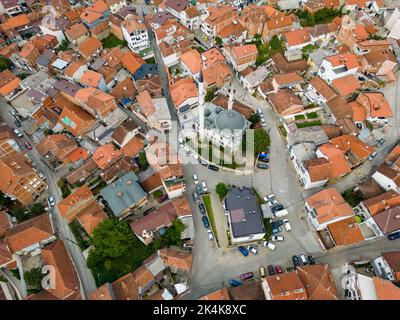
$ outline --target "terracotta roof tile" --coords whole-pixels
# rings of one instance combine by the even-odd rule
[[[364,205],[365,205],[372,216],[373,216],[383,211],[395,206],[399,206],[400,204],[400,195],[396,192],[392,190],[390,190],[378,196],[363,201]]]
[[[77,39],[82,36],[89,31],[85,26],[84,24],[79,22],[79,23],[74,24],[66,28],[64,31],[68,37],[69,37],[72,39]]]
[[[92,157],[92,158],[97,164],[100,169],[104,169],[105,168],[112,162],[116,159],[121,157],[122,156],[122,152],[115,147],[114,145],[109,143],[102,146],[97,149],[94,153]]]
[[[381,117],[388,118],[393,117],[393,113],[391,107],[388,102],[383,93],[377,92],[362,92],[358,97],[356,101],[362,105],[363,105],[366,111],[368,117]]]
[[[297,271],[293,271],[286,273],[279,274],[272,276],[267,276],[266,280],[269,287],[272,298],[272,300],[307,300],[307,293],[304,286],[301,281],[298,275]]]
[[[375,286],[376,293],[378,300],[400,300],[400,288],[398,287],[388,280],[379,278],[377,277],[373,277],[373,281]]]
[[[145,64],[145,62],[141,56],[135,53],[131,52],[126,52],[123,56],[121,60],[121,61],[123,65],[130,73],[135,74],[135,73],[141,66]]]
[[[89,38],[85,40],[85,41],[78,45],[78,49],[85,57],[89,57],[97,51],[95,50],[99,50],[102,49],[102,44],[98,39],[93,36]]]
[[[143,150],[144,146],[143,140],[136,136],[131,139],[130,139],[128,143],[127,143],[122,147],[120,151],[124,154],[129,157],[134,158],[138,155],[141,150]]]
[[[196,86],[192,78],[189,77],[181,79],[172,85],[170,90],[172,99],[176,108],[177,108],[184,102],[188,99],[190,98],[197,97],[198,95],[198,91]]]
[[[336,94],[332,88],[330,88],[328,84],[323,80],[319,77],[314,77],[316,78],[311,79],[309,83],[315,88],[318,93],[319,93],[328,101],[335,97],[337,95]]]
[[[347,96],[354,93],[361,88],[361,86],[359,82],[354,75],[348,75],[348,76],[336,79],[332,81],[332,86],[336,91],[336,92],[342,96]]]
[[[194,49],[190,49],[190,50],[181,55],[180,59],[183,64],[190,70],[192,74],[196,74],[200,72],[202,64],[201,56],[199,52],[198,51]]]
[[[356,222],[355,215],[346,219],[333,223],[329,224],[328,227],[329,231],[333,238],[337,246],[344,246],[357,243],[365,240],[359,227]]]
[[[229,293],[227,288],[223,287],[224,288],[215,291],[211,293],[206,295],[199,299],[200,300],[216,300],[220,301],[225,300],[230,300],[230,298]]]

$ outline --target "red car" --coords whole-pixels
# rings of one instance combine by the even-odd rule
[[[24,144],[28,150],[31,150],[32,148],[31,144],[30,144],[27,140]]]
[[[282,266],[277,265],[276,267],[275,265],[275,270],[277,274],[283,273],[283,271],[281,267]]]

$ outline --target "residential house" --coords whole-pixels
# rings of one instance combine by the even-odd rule
[[[139,16],[129,14],[121,24],[121,26],[124,37],[128,44],[128,47],[134,52],[139,53],[144,50],[150,47],[150,45],[147,28],[144,23],[140,20]]]
[[[196,78],[198,78],[200,71],[202,67],[202,61],[200,53],[195,49],[190,49],[190,50],[182,54],[180,58],[180,62],[185,70],[188,72],[191,77],[197,80]]]
[[[14,74],[9,70],[7,69],[1,72],[0,73],[0,95],[2,96],[8,101],[13,98],[18,91],[19,91],[20,87],[19,85],[21,80]]]
[[[114,97],[98,89],[91,87],[82,88],[77,91],[74,96],[74,100],[86,111],[96,118],[104,118],[116,109],[117,105]]]
[[[233,244],[258,241],[262,240],[265,234],[265,230],[263,221],[263,217],[255,195],[250,188],[242,187],[240,188],[236,187],[232,187],[226,196],[224,202],[224,207],[227,213],[227,217],[231,238]]]
[[[262,284],[266,299],[267,300],[305,300],[308,298],[306,290],[298,274],[297,270],[289,272],[280,274],[266,277],[266,280]]]
[[[297,92],[303,91],[300,85],[300,84],[304,83],[304,80],[299,74],[295,73],[290,73],[288,74],[278,74],[273,76],[272,81],[272,85],[274,88],[275,93],[280,89],[293,89]]]
[[[357,50],[360,48],[357,45],[358,42],[362,42],[368,40],[368,33],[366,29],[363,24],[356,23],[347,15],[342,18],[341,27],[337,36],[337,40],[341,45],[345,45],[353,52],[357,54],[363,54],[363,52]]]
[[[201,29],[207,36],[215,38],[220,31],[225,27],[230,24],[232,20],[236,17],[237,13],[234,7],[226,5],[222,5],[210,6],[205,9],[205,13],[201,17]]]
[[[343,246],[355,244],[365,240],[362,232],[360,226],[356,222],[355,216],[351,216],[351,217],[338,221],[332,223],[327,226],[327,234],[329,235],[330,241],[332,241],[335,246]]]
[[[85,60],[81,59],[83,60],[74,61],[69,64],[63,71],[63,74],[59,76],[69,81],[78,82],[86,71],[88,70],[88,66],[86,64]]]
[[[90,190],[88,186],[83,185],[57,204],[57,207],[61,216],[69,222],[71,222],[76,219],[80,223],[87,233],[88,235],[92,235],[95,228],[103,221],[108,218],[103,209],[102,205],[98,202],[96,200],[93,194]]]
[[[399,192],[400,180],[400,173],[393,169],[385,165],[382,165],[377,168],[375,173],[371,177],[386,191],[393,190],[397,192]]]
[[[129,172],[117,180],[107,186],[100,191],[100,193],[105,201],[107,201],[109,207],[113,213],[116,218],[122,219],[131,214],[131,212],[143,206],[147,203],[146,194],[138,183],[138,178],[133,172]]]
[[[194,81],[191,77],[187,77],[177,81],[171,85],[170,90],[172,100],[178,112],[183,112],[196,106],[198,101],[198,91]]]
[[[44,35],[49,35],[54,36],[56,37],[59,44],[61,44],[63,40],[67,39],[66,38],[63,31],[70,23],[70,22],[66,16],[61,16],[57,18],[53,20],[54,19],[48,19],[40,24],[39,27],[41,31]]]
[[[339,0],[307,0],[307,1],[303,3],[303,10],[307,11],[313,14],[314,13],[324,8],[338,9],[340,5],[340,4]]]
[[[93,87],[98,89],[102,91],[107,91],[106,83],[102,74],[99,73],[91,70],[87,70],[83,75],[79,81],[82,86],[87,87]]]
[[[350,205],[345,201],[338,191],[334,188],[327,188],[307,198],[305,202],[305,208],[308,218],[317,231],[320,231],[326,229],[328,225],[354,216],[354,212]]]
[[[218,301],[231,300],[228,290],[226,287],[224,287],[222,288],[217,290],[200,298],[199,300],[203,300],[208,301],[206,300],[215,301],[213,300]]]
[[[152,243],[159,230],[165,228],[170,227],[177,216],[174,207],[172,203],[168,203],[158,208],[151,212],[147,215],[143,217],[135,219],[130,225],[135,235],[146,245],[148,245]]]
[[[84,11],[82,12],[80,16],[81,20],[86,27],[90,30],[101,24],[107,20],[110,14],[110,11],[108,5],[102,0],[97,0],[91,5],[86,7]]]
[[[360,58],[360,62],[361,66],[360,70],[365,73],[365,72],[374,75],[379,78],[389,83],[395,81],[394,73],[398,65],[397,60],[395,56],[391,50],[389,48],[385,49],[378,49],[364,55]]]
[[[10,253],[18,255],[27,255],[39,251],[47,244],[53,242],[55,239],[53,227],[48,214],[45,213],[24,222],[18,224],[8,230],[5,236],[5,243]]]
[[[305,92],[306,97],[313,103],[323,104],[334,98],[337,95],[333,89],[324,81],[319,77],[315,77],[311,79],[307,85]]]
[[[286,49],[289,51],[294,50],[300,50],[304,47],[313,43],[310,35],[308,31],[304,29],[298,29],[293,31],[285,32],[283,35],[285,42]]]
[[[54,170],[58,170],[63,164],[67,164],[70,160],[69,161],[68,155],[76,150],[78,146],[74,139],[70,138],[65,134],[53,134],[45,137],[37,146],[37,150],[46,164],[47,164]]]
[[[181,14],[184,10],[188,8],[189,4],[189,1],[187,0],[166,0],[164,3],[165,10],[173,16],[179,20],[181,19]]]
[[[400,195],[396,192],[392,190],[388,191],[384,193],[369,199],[361,201],[358,206],[359,214],[363,216],[366,220],[372,216],[372,217],[379,213],[394,207],[400,205]]]
[[[129,119],[118,126],[112,135],[113,142],[119,147],[121,148],[125,146],[129,141],[139,133],[139,129],[135,122],[131,119]]]
[[[90,114],[75,104],[70,102],[69,100],[65,99],[66,103],[65,107],[63,108],[59,118],[59,123],[67,130],[73,133],[77,137],[82,137],[93,128],[97,120]]]
[[[356,100],[360,105],[364,107],[365,111],[366,117],[365,119],[373,123],[387,124],[387,118],[393,117],[392,109],[389,103],[383,94],[379,92],[362,92],[357,98]]]
[[[243,85],[243,88],[246,90],[251,94],[253,94],[256,90],[260,83],[264,81],[267,76],[269,75],[269,71],[267,67],[264,65],[265,66],[261,66],[253,71],[244,75],[245,74],[241,74],[240,79]]]
[[[217,62],[213,64],[202,70],[204,83],[206,88],[210,88],[215,87],[220,88],[226,85],[231,82],[233,74],[230,68],[226,63],[222,62]]]
[[[149,14],[145,17],[147,20],[153,31],[159,28],[165,24],[168,20],[175,20],[175,17],[170,14],[169,12],[165,11],[156,11],[153,15]],[[182,21],[182,25],[186,22]],[[187,25],[185,27],[189,28]]]
[[[359,65],[356,54],[347,53],[343,54],[339,54],[327,57],[323,60],[317,75],[330,84],[331,84],[333,80],[344,77],[350,75],[355,75],[359,69]]]
[[[9,196],[12,199],[16,199],[25,205],[31,205],[45,190],[46,184],[40,179],[27,157],[22,153],[15,154],[9,154],[0,159],[0,174],[2,178],[0,182],[0,189],[4,194]]]
[[[385,208],[385,210],[378,213],[367,219],[365,223],[373,232],[374,236],[379,237],[385,236],[390,234],[396,232],[400,231],[400,223],[399,218],[400,210],[400,206],[396,206],[390,207]]]
[[[218,37],[222,40],[222,44],[239,44],[243,43],[247,36],[247,32],[246,28],[239,24],[237,20],[235,18],[232,22],[220,30],[217,34]]]
[[[17,142],[17,138],[11,127],[6,124],[2,124],[1,126],[0,124],[0,159],[8,155],[10,155],[18,153],[21,151],[19,146]]]
[[[339,95],[346,98],[349,97],[354,94],[359,90],[361,89],[361,87],[360,83],[354,75],[350,75],[340,78],[338,78],[332,81],[332,87],[338,94]]]
[[[125,107],[131,104],[133,101],[137,93],[137,89],[134,82],[133,81],[130,77],[127,77],[126,79],[120,82],[112,89],[111,94],[111,95],[115,97],[118,102]]]
[[[299,97],[292,90],[288,89],[281,89],[274,93],[267,96],[267,98],[271,105],[275,110],[278,115],[284,118],[294,118],[295,115],[304,113],[303,105]],[[311,112],[308,109],[307,112]]]
[[[77,48],[82,57],[88,60],[91,60],[98,57],[99,56],[102,49],[102,44],[96,37],[92,36],[88,38],[77,45]]]
[[[400,264],[399,266],[400,252],[398,251],[394,251],[392,252],[382,252],[382,255],[372,261],[373,266],[375,272],[379,277],[384,278],[390,281],[399,281],[400,277]]]
[[[235,70],[238,72],[245,70],[246,68],[255,64],[258,52],[256,45],[252,44],[247,45],[233,46],[225,46],[223,50],[228,62],[230,62]]]
[[[79,22],[78,23],[71,25],[66,28],[65,27],[64,33],[68,41],[70,41],[73,45],[78,46],[88,39],[91,36],[90,32],[83,23]]]
[[[196,6],[189,6],[184,10],[180,12],[180,21],[184,26],[193,31],[199,28],[200,28],[201,22],[201,14],[197,8]]]
[[[308,68],[307,61],[303,60],[289,61],[280,53],[277,53],[272,56],[272,66],[275,72],[280,74],[285,73],[291,73],[296,72],[300,74],[304,73]]]
[[[115,14],[125,7],[127,7],[127,1],[125,0],[105,0],[106,4],[109,6],[111,13],[111,14]]]

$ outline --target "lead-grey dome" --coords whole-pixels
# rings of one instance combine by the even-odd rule
[[[230,129],[231,131],[238,130],[242,130],[246,128],[246,120],[244,116],[240,113],[234,110],[223,110],[223,111],[219,113],[215,119],[215,127],[219,130]]]

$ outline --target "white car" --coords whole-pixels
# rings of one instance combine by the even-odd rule
[[[178,138],[179,146],[182,147],[184,146],[184,139],[181,137]]]
[[[202,181],[201,183],[203,190],[203,192],[208,192],[208,189],[205,181]]]
[[[261,117],[260,120],[262,126],[265,127],[266,125],[266,123],[263,117]]]
[[[265,195],[264,200],[265,201],[267,202],[270,201],[272,202],[273,198],[274,200],[276,196],[274,195],[276,194],[271,193],[273,194]]]
[[[196,185],[199,183],[198,177],[197,174],[194,173],[193,176],[193,180]]]
[[[373,152],[368,158],[369,161],[371,161],[376,157],[377,153],[378,152]]]
[[[22,138],[23,136],[23,134],[17,129],[15,129],[13,130],[15,134],[16,134],[18,138]]]
[[[199,156],[195,153],[193,153],[193,158],[196,160],[200,159],[199,158]]]
[[[42,174],[44,173],[39,172],[38,175],[42,180],[46,180],[46,177]]]
[[[258,253],[258,251],[256,247],[252,246],[248,246],[247,249],[247,250],[251,252],[255,255],[259,254]]]
[[[278,236],[274,235],[271,237],[271,241],[276,242],[282,241],[282,242],[284,241],[284,237],[282,236]]]
[[[263,245],[264,247],[268,248],[273,251],[275,250],[276,245],[272,244],[271,242],[265,241],[264,240]]]
[[[291,231],[292,229],[291,225],[290,224],[288,219],[283,219],[284,226],[286,231]]]
[[[191,151],[189,147],[187,146],[185,146],[184,149],[187,155],[190,155],[191,153]]]
[[[207,230],[208,238],[210,241],[214,239],[212,231],[209,229]]]
[[[53,206],[57,203],[55,203],[55,199],[51,196],[49,196],[48,201],[50,206],[53,207],[55,207]]]

